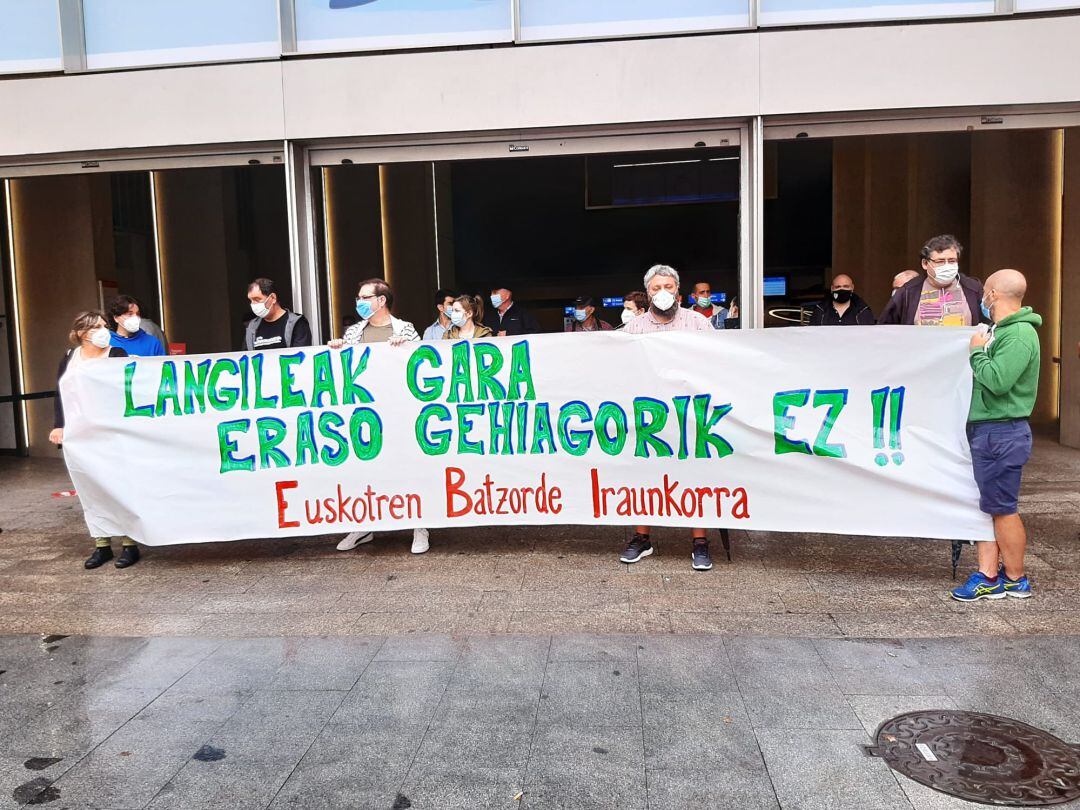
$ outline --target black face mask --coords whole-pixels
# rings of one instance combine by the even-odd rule
[[[850,302],[853,294],[851,290],[843,289],[832,291],[832,297],[837,303],[844,304]]]

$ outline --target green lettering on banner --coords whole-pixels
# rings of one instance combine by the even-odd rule
[[[238,451],[238,442],[230,436],[234,432],[247,433],[251,425],[251,419],[242,419],[219,423],[217,430],[220,460],[220,474],[235,471],[253,471],[255,467],[255,457],[252,455],[237,459],[234,454]]]
[[[222,411],[230,410],[237,404],[239,397],[239,390],[235,388],[219,388],[220,376],[226,372],[239,376],[239,368],[236,362],[230,358],[220,358],[212,364],[207,383],[207,389],[211,405],[215,410]]]
[[[183,412],[187,415],[194,415],[196,402],[200,413],[206,413],[206,392],[207,380],[212,360],[199,361],[196,367],[189,362],[185,362],[184,400],[185,404]]]
[[[688,459],[687,416],[691,396],[681,395],[673,398],[677,417],[680,437],[677,459],[681,460]]]
[[[734,452],[731,444],[721,436],[715,435],[710,431],[732,410],[732,404],[726,404],[713,407],[710,415],[709,410],[712,395],[704,394],[694,396],[694,407],[696,428],[695,451],[695,458],[712,458],[712,450],[716,450],[717,458],[723,458],[730,455]]]
[[[177,416],[182,415],[175,362],[166,360],[162,365],[155,414],[158,418],[164,416],[166,412],[166,403],[171,401],[173,414]]]
[[[332,442],[336,449],[336,453],[330,445],[324,445],[320,452],[320,457],[323,463],[331,467],[341,466],[348,458],[348,440],[339,431],[345,424],[344,419],[338,414],[334,412],[324,412],[319,415],[318,426],[320,435]]]
[[[372,460],[377,457],[382,448],[383,440],[381,419],[375,411],[369,408],[361,407],[354,410],[350,419],[350,435],[354,453],[359,460],[364,461]],[[369,431],[366,439],[363,434],[365,425]]]
[[[443,389],[443,380],[442,376],[424,377],[422,387],[418,375],[420,365],[425,362],[437,369],[441,366],[441,358],[438,352],[430,345],[422,345],[411,355],[407,363],[406,372],[407,384],[412,395],[421,402],[433,402],[441,397]]]
[[[528,341],[520,341],[512,346],[510,373],[507,398],[511,400],[535,400],[535,391],[531,371],[531,361]],[[524,395],[521,390],[524,385]]]
[[[484,445],[482,441],[478,442],[469,439],[468,435],[474,428],[472,417],[482,415],[485,409],[485,404],[462,404],[457,407],[457,429],[458,437],[457,454],[471,454],[484,455]]]
[[[500,403],[491,403],[488,408],[489,422],[489,454],[512,455],[514,451],[512,441],[511,429],[516,404],[512,402],[502,402],[500,415]]]
[[[619,455],[624,449],[628,436],[628,418],[624,409],[615,402],[603,402],[598,409],[594,421],[598,442],[601,449],[605,454],[613,456]],[[609,431],[609,424],[614,427],[615,433],[613,437]]]
[[[295,382],[294,367],[303,363],[305,355],[302,351],[294,354],[285,354],[279,355],[279,363],[282,397],[281,408],[306,407],[307,403],[304,392],[294,390],[293,386]]]
[[[639,397],[634,399],[635,431],[636,437],[635,456],[645,458],[650,457],[650,450],[658,457],[669,457],[673,455],[672,447],[657,435],[662,431],[666,424],[668,416],[668,405],[662,401],[646,397]]]
[[[530,454],[556,453],[556,449],[554,440],[549,408],[549,402],[537,403],[534,407],[533,434],[533,440]],[[545,452],[543,445],[546,441],[548,447]]]
[[[325,407],[322,399],[327,398],[332,406],[338,406],[338,397],[331,362],[331,357],[329,351],[322,351],[313,356],[313,387],[311,399],[311,407],[320,408]]]
[[[154,406],[149,404],[137,406],[133,405],[132,389],[133,379],[136,368],[136,362],[131,362],[126,365],[124,375],[125,401],[125,406],[124,417],[154,417]]]
[[[472,402],[474,398],[472,385],[471,372],[470,346],[467,341],[459,341],[451,347],[451,374],[450,389],[446,401],[452,403],[465,402]]]
[[[792,453],[813,454],[810,447],[805,441],[789,439],[786,432],[794,426],[795,418],[788,414],[788,409],[794,407],[802,407],[806,405],[810,396],[810,389],[799,389],[775,393],[773,400],[774,430],[774,454],[778,455]]]
[[[304,411],[297,416],[297,433],[295,467],[303,466],[308,463],[318,463],[319,457],[315,442],[314,434],[315,430],[314,415],[312,411]]]
[[[278,395],[272,395],[268,397],[263,395],[262,386],[264,355],[260,353],[254,355],[252,359],[252,364],[255,381],[255,409],[265,409],[276,408],[278,404]]]
[[[266,416],[258,418],[256,425],[259,443],[259,461],[260,469],[266,469],[272,466],[277,467],[288,467],[291,463],[290,458],[278,447],[287,437],[287,430],[285,422],[275,417]]]
[[[574,456],[584,456],[590,448],[593,435],[592,431],[582,430],[569,430],[569,420],[576,417],[584,423],[592,421],[592,414],[586,403],[575,401],[566,404],[560,410],[558,421],[558,433],[561,445],[566,452]]]
[[[849,393],[847,389],[815,391],[813,401],[814,408],[824,405],[828,405],[828,410],[814,444],[813,449],[814,454],[818,456],[836,458],[847,458],[846,448],[844,444],[829,444],[828,439],[840,413],[847,403]]]
[[[451,418],[450,411],[444,404],[430,404],[421,409],[415,424],[415,433],[418,444],[425,454],[431,456],[446,454],[449,449],[452,431],[448,429],[428,433],[428,423],[433,417],[442,422],[449,422]]]
[[[242,411],[249,410],[249,370],[250,360],[247,355],[242,355],[239,360],[241,387],[240,407]]]
[[[503,367],[504,363],[502,352],[497,346],[487,343],[473,343],[475,357],[477,380],[477,389],[476,393],[479,400],[494,401],[501,401],[506,399],[506,390],[496,376]]]

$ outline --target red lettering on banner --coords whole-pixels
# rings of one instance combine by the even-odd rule
[[[278,522],[279,528],[296,528],[300,526],[299,521],[285,521],[285,512],[288,507],[288,503],[284,497],[284,492],[289,489],[294,489],[298,487],[298,482],[294,480],[292,481],[279,481],[275,484],[277,500],[277,504]]]
[[[628,518],[732,518],[741,520],[750,518],[748,491],[742,487],[732,489],[717,486],[707,487],[686,485],[666,473],[657,486],[601,486],[598,467],[590,470],[593,515],[598,521],[612,514]]]
[[[455,518],[470,514],[482,516],[499,515],[560,514],[563,508],[562,499],[563,493],[560,487],[548,484],[546,472],[541,474],[538,486],[507,487],[500,485],[487,473],[475,488],[466,489],[466,475],[460,468],[448,467],[445,471],[446,517]]]

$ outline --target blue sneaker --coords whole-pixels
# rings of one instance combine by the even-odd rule
[[[999,599],[1007,597],[1003,580],[1000,576],[993,582],[980,572],[976,571],[968,579],[964,586],[954,589],[951,593],[951,597],[955,600],[963,602],[970,602],[982,599]]]
[[[1003,585],[1006,595],[1011,597],[1023,599],[1029,598],[1033,595],[1030,583],[1026,576],[1022,576],[1015,580],[1011,579],[1005,574],[1004,567],[1000,567],[998,574],[998,579]]]

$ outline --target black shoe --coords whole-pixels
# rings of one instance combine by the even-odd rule
[[[109,560],[113,558],[113,553],[111,547],[107,546],[103,547],[96,547],[93,553],[84,563],[84,568],[88,569],[94,569],[102,565]]]
[[[635,533],[620,558],[620,561],[624,563],[634,563],[639,561],[643,558],[653,554],[654,548],[651,543],[649,536]]]
[[[139,561],[140,557],[139,548],[135,545],[125,545],[122,549],[121,554],[115,563],[115,568],[122,569],[135,564]]]
[[[692,555],[692,566],[694,570],[703,571],[710,570],[713,566],[709,551],[709,546],[707,542],[695,542]]]

